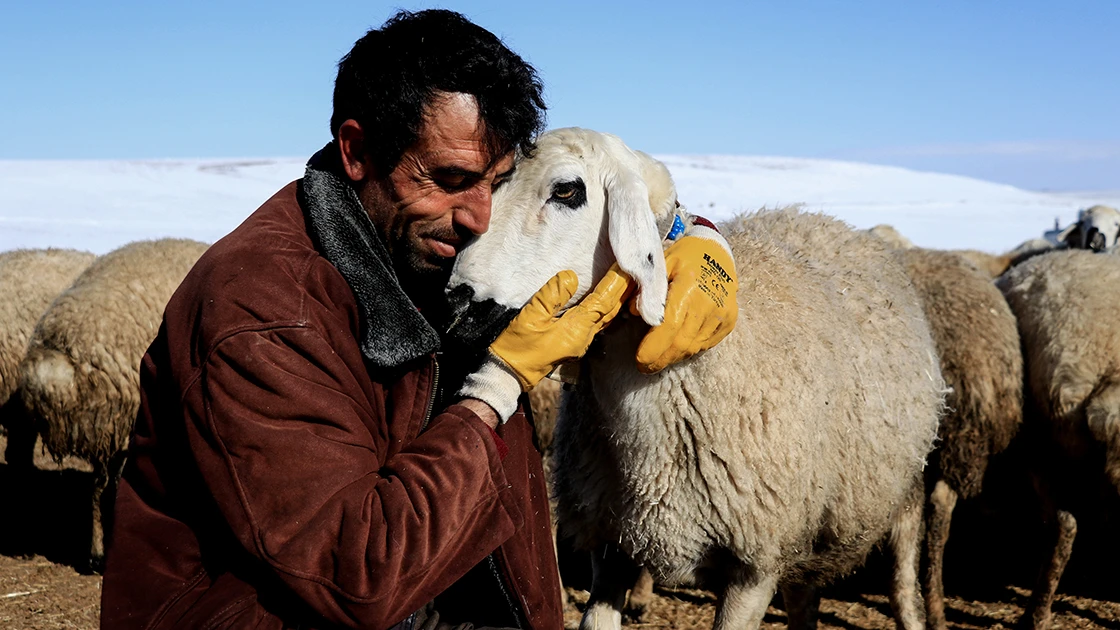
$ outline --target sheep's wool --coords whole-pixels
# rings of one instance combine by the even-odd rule
[[[950,391],[947,397],[948,410],[939,427],[939,446],[931,461],[934,474],[948,483],[964,499],[979,495],[989,457],[1004,450],[1018,431],[1022,416],[1023,360],[1015,318],[1002,295],[983,271],[976,268],[958,253],[916,248],[897,252],[921,298],[940,361],[942,375]]]
[[[70,285],[74,280],[94,259],[94,254],[68,249],[22,249],[0,253],[0,292],[6,297],[0,303],[0,404],[5,403],[18,384],[18,368],[26,352],[36,323],[55,297]]]
[[[1083,250],[1063,250],[1037,256],[1012,269],[997,282],[1016,316],[1025,356],[1027,380],[1034,403],[1052,426],[1054,437],[1069,455],[1079,456],[1091,442],[1103,443],[1106,454],[1106,473],[1116,487],[1120,489],[1120,337],[1116,332],[1116,320],[1120,307],[1120,257]]]
[[[124,450],[139,406],[139,366],[144,353],[158,332],[164,307],[179,284],[207,246],[203,243],[181,239],[133,242],[96,259],[51,305],[37,325],[21,369],[21,386],[28,413],[40,424],[44,445],[57,458],[73,455],[89,460],[97,467]]]
[[[604,335],[602,351],[588,355],[579,385],[566,399],[556,429],[556,489],[562,526],[587,547],[614,541],[664,583],[702,583],[702,569],[735,558],[757,573],[817,582],[852,569],[883,536],[915,487],[936,434],[945,389],[917,294],[885,242],[828,217],[789,209],[742,216],[721,227],[734,252],[740,281],[738,325],[726,340],[701,356],[646,377],[632,367],[637,344],[648,328],[635,318]]]

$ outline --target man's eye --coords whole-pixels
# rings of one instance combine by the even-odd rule
[[[468,184],[467,177],[462,175],[450,175],[435,178],[435,182],[442,188],[453,191],[462,189],[467,187]]]

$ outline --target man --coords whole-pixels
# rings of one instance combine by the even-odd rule
[[[106,628],[171,628],[471,627],[561,628],[562,615],[541,464],[525,414],[515,401],[458,396],[459,383],[440,382],[440,361],[451,364],[445,372],[470,371],[452,356],[436,360],[441,341],[435,327],[448,274],[457,252],[489,225],[491,194],[513,172],[515,149],[530,152],[544,109],[536,72],[492,35],[451,11],[402,12],[358,41],[339,66],[332,121],[333,142],[311,159],[304,178],[285,187],[201,259],[167,307],[162,328],[142,363],[142,402],[117,500],[103,586],[102,625]],[[624,304],[629,279],[614,271],[577,305],[558,317],[561,276],[544,287],[524,313],[542,309],[529,326],[518,316],[491,348],[528,389],[561,362],[576,359]],[[642,369],[655,370],[718,342],[697,333],[719,318],[732,325],[735,315],[697,300],[691,266],[675,261],[666,324],[653,330],[638,355]],[[494,409],[517,407],[506,419]],[[711,252],[732,267],[726,251]]]

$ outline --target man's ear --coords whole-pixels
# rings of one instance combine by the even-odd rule
[[[338,144],[342,166],[345,173],[353,182],[360,182],[372,175],[369,161],[366,154],[364,132],[357,120],[347,119],[340,127],[338,133]]]

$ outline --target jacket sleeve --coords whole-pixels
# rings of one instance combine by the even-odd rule
[[[370,432],[385,431],[385,407],[360,402],[362,374],[355,374],[314,328],[295,327],[238,333],[220,342],[207,358],[187,406],[189,440],[201,473],[223,517],[246,550],[266,563],[306,604],[333,623],[379,629],[396,624],[441,592],[511,536],[522,519],[510,496],[496,445],[486,424],[466,408],[454,405],[435,416],[426,430],[403,450],[386,459],[378,454]]]

